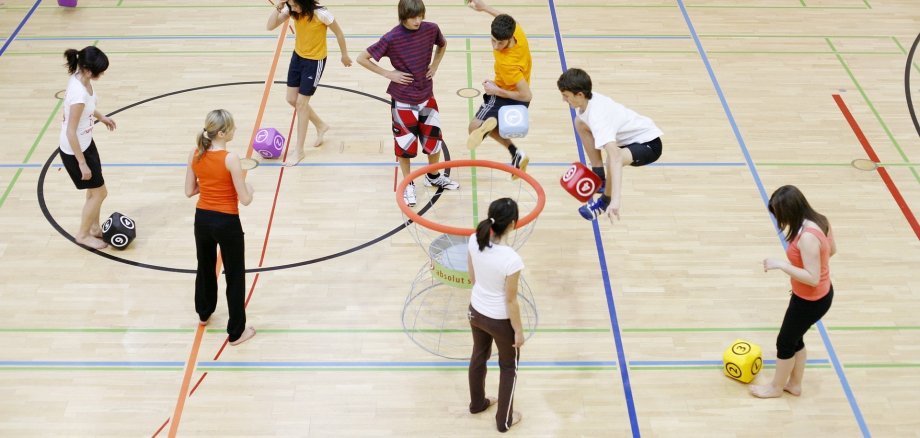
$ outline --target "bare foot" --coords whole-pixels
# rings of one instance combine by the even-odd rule
[[[94,249],[100,250],[108,247],[108,244],[102,240],[96,237],[89,235],[85,237],[76,237],[75,240],[78,244]]]
[[[319,147],[323,144],[324,140],[324,134],[329,130],[329,126],[327,125],[320,126],[318,126],[317,129],[317,137],[314,143],[313,142],[313,147]]]
[[[783,391],[776,388],[772,385],[755,385],[750,387],[750,394],[758,398],[773,398],[780,397]]]
[[[292,156],[286,159],[283,165],[286,167],[294,167],[305,158],[305,153],[302,151],[296,153]]]
[[[92,227],[91,226],[90,235],[98,238],[102,238],[103,234],[102,230],[100,229],[102,228],[97,225]]]
[[[523,418],[523,416],[520,412],[516,411],[512,411],[512,417],[511,426],[513,426],[521,422]]]
[[[794,396],[800,396],[801,394],[801,386],[799,385],[793,385],[787,384],[782,390]]]
[[[239,345],[255,336],[256,332],[254,328],[250,326],[245,329],[241,336],[237,340],[229,342],[232,346]]]
[[[497,403],[497,398],[495,397],[486,397],[488,404],[487,409]]]

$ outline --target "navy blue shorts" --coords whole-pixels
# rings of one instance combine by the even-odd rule
[[[82,174],[79,168],[79,164],[75,156],[65,153],[62,150],[60,154],[64,167],[71,178],[76,188],[80,190],[97,188],[104,185],[104,179],[102,173],[101,159],[93,140],[90,145],[83,153],[86,162],[91,172],[91,178],[88,180],[82,180]]]
[[[498,118],[498,114],[501,107],[512,105],[522,105],[529,108],[529,102],[524,102],[492,95],[484,94],[483,97],[484,102],[480,107],[475,116],[476,120],[485,120],[491,117]]]
[[[306,59],[293,52],[288,71],[287,87],[299,87],[299,94],[307,96],[311,96],[315,93],[324,69],[326,58],[319,60]]]

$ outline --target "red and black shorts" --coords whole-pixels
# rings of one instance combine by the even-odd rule
[[[394,147],[396,156],[403,158],[412,158],[418,155],[419,144],[421,143],[422,152],[429,155],[439,153],[443,145],[443,141],[437,102],[432,96],[426,101],[419,104],[409,104],[391,100],[392,115],[393,123]]]

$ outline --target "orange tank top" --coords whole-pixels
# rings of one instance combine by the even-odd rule
[[[200,191],[199,198],[196,207],[200,209],[220,212],[235,215],[239,215],[238,202],[238,196],[230,173],[226,167],[225,160],[228,153],[226,150],[206,151],[200,158],[192,158],[192,169],[197,178]]]
[[[821,230],[811,227],[803,227],[795,238],[788,247],[786,252],[788,259],[793,266],[804,269],[801,253],[798,247],[798,243],[801,236],[806,232],[811,234],[818,238],[820,243],[820,272],[819,281],[816,286],[811,286],[792,278],[791,283],[793,293],[803,299],[811,301],[815,301],[824,297],[828,292],[830,288],[829,269],[830,247],[830,238],[826,236]]]

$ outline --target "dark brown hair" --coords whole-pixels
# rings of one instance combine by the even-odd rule
[[[503,198],[493,201],[490,205],[488,211],[488,217],[480,222],[476,229],[476,237],[480,252],[490,245],[490,237],[493,232],[497,238],[501,238],[509,229],[512,223],[517,222],[519,213],[517,203],[513,200],[509,198]]]
[[[815,211],[810,205],[802,193],[797,187],[790,185],[785,185],[775,190],[769,201],[768,209],[775,218],[780,230],[786,230],[786,242],[792,242],[806,219],[816,223],[825,235],[829,232],[830,226],[828,219],[823,215]]]

